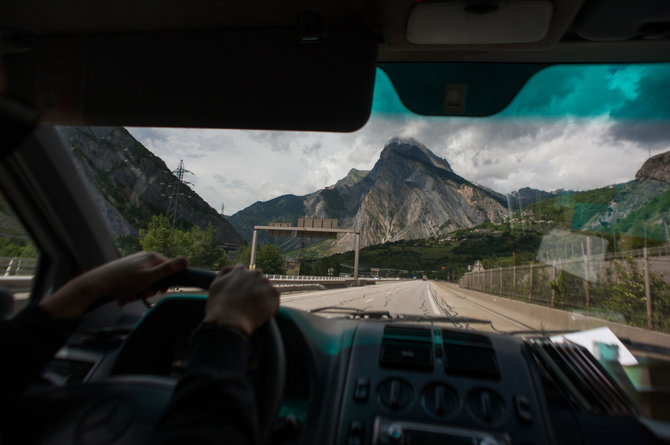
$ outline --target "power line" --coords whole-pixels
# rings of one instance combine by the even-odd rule
[[[184,180],[185,173],[189,173],[194,174],[190,171],[185,169],[183,160],[180,160],[177,169],[172,171],[177,178],[177,183],[170,196],[166,213],[167,218],[172,221],[171,222],[172,229],[175,227],[178,214],[178,197],[184,194],[182,192],[181,194],[182,184],[191,185],[192,183]]]

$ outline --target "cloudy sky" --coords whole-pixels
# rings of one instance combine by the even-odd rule
[[[346,175],[351,168],[368,170],[374,166],[385,143],[394,136],[412,137],[449,162],[455,172],[469,180],[505,193],[527,186],[544,190],[569,189],[582,190],[631,180],[640,166],[651,155],[670,150],[670,64],[629,66],[553,67],[538,73],[503,112],[492,118],[428,118],[415,115],[404,108],[384,71],[378,70],[371,118],[361,130],[350,134],[227,130],[128,128],[136,138],[174,169],[182,158],[189,173],[186,177],[196,191],[218,211],[224,203],[226,214],[232,214],[257,201],[265,201],[283,194],[303,195],[332,184]]]

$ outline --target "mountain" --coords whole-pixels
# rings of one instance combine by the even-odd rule
[[[285,195],[266,202],[258,202],[238,212],[230,218],[231,223],[245,238],[250,239],[253,225],[264,225],[272,221],[296,223],[298,217],[337,218],[339,228],[359,228],[361,232],[361,247],[395,240],[424,238],[488,222],[502,222],[506,215],[506,203],[503,198],[457,175],[446,160],[438,157],[422,144],[412,139],[393,138],[386,145],[373,169],[368,172],[352,169],[347,176],[329,187],[304,196]],[[354,236],[346,235],[329,244],[328,250],[332,252],[351,250],[354,246]],[[293,238],[282,245],[284,250],[298,247]],[[267,240],[267,235],[262,234],[261,241]]]
[[[581,230],[632,235],[639,238],[646,237],[659,240],[666,240],[666,224],[670,222],[670,151],[648,159],[637,172],[633,181],[580,192],[572,192],[533,203],[525,208],[522,213],[527,216],[532,215],[534,219],[548,221],[559,227],[571,230]]]
[[[146,227],[152,215],[166,212],[171,190],[179,184],[178,180],[162,160],[155,156],[141,144],[124,128],[116,127],[56,127],[63,143],[72,150],[74,162],[85,181],[85,185],[107,224],[113,236],[131,235],[137,236],[140,229]],[[243,240],[230,223],[187,186],[182,184],[178,200],[178,212],[177,227],[187,228],[193,225],[205,228],[210,224],[214,227],[217,240],[222,243],[241,245]]]
[[[507,195],[503,195],[507,201],[508,208],[513,211],[516,210],[521,210],[534,203],[542,200],[554,198],[558,196],[564,196],[576,193],[575,191],[567,190],[546,191],[528,187],[524,187],[516,191],[513,191]]]

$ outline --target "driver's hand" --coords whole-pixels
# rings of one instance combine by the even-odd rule
[[[116,300],[121,304],[153,295],[158,291],[152,286],[160,280],[185,269],[188,265],[186,258],[181,257],[173,259],[169,259],[155,252],[138,252],[138,253],[115,260],[87,272],[69,282],[39,304],[55,318],[76,318],[95,303],[106,301]]]
[[[243,265],[239,264],[232,267],[226,267],[220,271],[217,277],[212,283],[209,289],[209,297],[206,305],[204,322],[212,322],[238,330],[249,336],[270,318],[276,314],[279,306],[279,292],[269,281],[260,270],[249,271]]]

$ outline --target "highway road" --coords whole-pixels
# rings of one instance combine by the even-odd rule
[[[381,281],[375,285],[329,290],[294,293],[283,295],[280,304],[305,310],[312,310],[325,307],[334,307],[332,311],[321,311],[320,315],[327,317],[342,316],[342,313],[332,313],[339,308],[352,308],[370,311],[387,311],[392,315],[398,314],[417,315],[432,317],[448,317],[453,325],[460,328],[470,328],[483,331],[505,332],[538,329],[533,320],[528,320],[523,315],[513,316],[502,314],[494,308],[468,297],[467,292],[463,292],[454,284],[429,281],[414,280],[412,281],[388,282]]]

